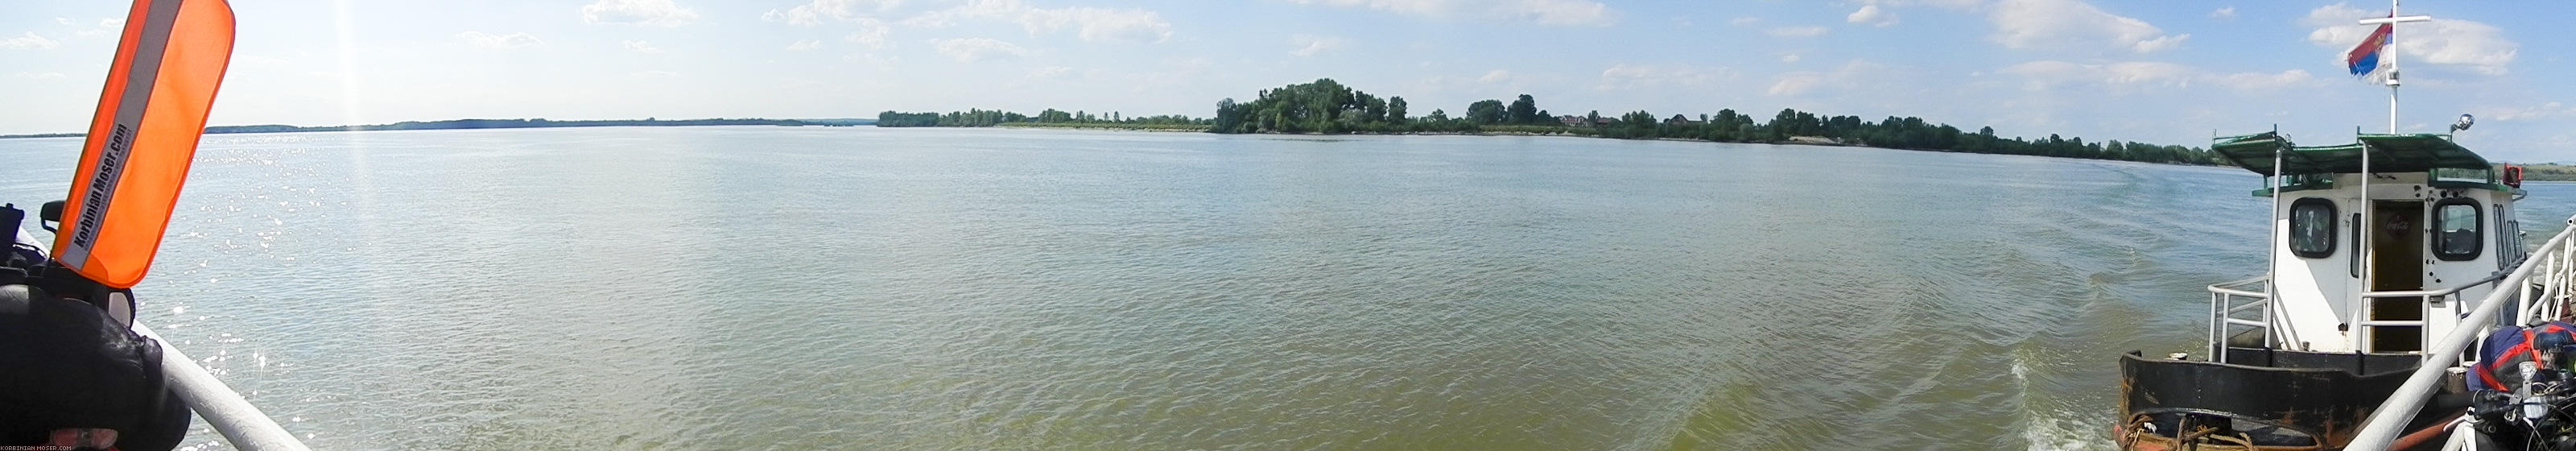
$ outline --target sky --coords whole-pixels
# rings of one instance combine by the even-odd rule
[[[2371,30],[2353,21],[2388,14],[2386,2],[1983,0],[806,0],[329,1],[235,0],[238,33],[234,56],[209,125],[336,125],[467,118],[600,119],[742,117],[795,118],[874,117],[878,111],[1042,110],[1210,116],[1219,98],[1251,99],[1262,89],[1328,77],[1375,95],[1406,97],[1416,115],[1529,93],[1555,114],[1710,114],[1729,108],[1765,119],[1783,108],[1873,120],[1902,115],[2010,136],[2048,136],[2205,146],[2212,136],[2279,129],[2307,144],[2345,144],[2355,130],[2386,132],[2389,90],[2350,77],[2341,58]],[[2418,1],[2400,12],[2435,20],[2398,26],[2404,132],[2442,132],[2462,112],[2480,120],[2460,141],[2496,159],[2532,162],[2576,160],[2576,82],[2576,37],[2559,30],[2576,21],[2576,1]],[[71,132],[86,129],[127,5],[112,1],[43,1],[0,4],[0,134]]]

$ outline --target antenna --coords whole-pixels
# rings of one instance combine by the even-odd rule
[[[2393,25],[2398,23],[2423,22],[2433,20],[2430,16],[2398,16],[2399,0],[2391,0],[2390,16],[2385,18],[2364,19],[2357,22],[2361,25],[2374,25],[2387,24],[2391,26],[2391,32],[2385,49],[2389,63],[2389,72],[2386,83],[2390,90],[2390,105],[2389,134],[2398,134],[2398,89],[2400,85],[2398,62],[2398,47]]]

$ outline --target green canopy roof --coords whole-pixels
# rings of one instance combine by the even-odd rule
[[[2259,174],[2270,175],[2274,173],[2275,153],[2279,153],[2282,175],[2305,175],[2362,172],[2363,149],[2369,149],[2370,171],[2376,173],[2423,172],[2436,168],[2491,169],[2490,163],[2475,153],[2454,143],[2448,136],[2437,134],[2360,134],[2354,144],[2317,147],[2297,147],[2276,132],[2220,138],[2211,149],[2236,165]]]

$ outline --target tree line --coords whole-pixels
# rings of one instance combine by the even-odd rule
[[[1500,100],[1485,100],[1472,103],[1456,118],[1443,109],[1435,109],[1426,115],[1414,117],[1408,102],[1400,96],[1381,98],[1325,78],[1314,82],[1264,90],[1251,102],[1236,102],[1232,97],[1220,101],[1209,131],[1215,133],[1378,133],[1405,132],[1477,132],[1499,127],[1523,126],[1546,127],[1562,126],[1548,111],[1537,109],[1534,97],[1524,94],[1508,104]]]
[[[1178,115],[1140,117],[1049,109],[1033,115],[997,110],[974,109],[947,113],[882,111],[877,118],[879,127],[986,127],[1016,124],[1098,124],[1138,128],[1205,127],[1208,132],[1224,134],[1275,133],[1299,134],[1402,133],[1526,133],[1578,135],[1625,139],[1676,139],[1739,143],[1786,143],[1856,145],[1900,149],[2192,164],[2223,164],[2217,155],[2202,148],[2117,141],[2094,141],[2051,134],[2044,138],[1999,137],[1991,126],[1971,131],[1914,117],[1887,117],[1873,122],[1856,116],[1827,116],[1785,108],[1767,118],[1723,108],[1713,114],[1659,116],[1643,110],[1605,116],[1598,111],[1560,116],[1540,108],[1532,95],[1522,94],[1509,101],[1493,98],[1470,103],[1456,117],[1442,108],[1421,114],[1401,96],[1382,97],[1325,79],[1261,90],[1251,101],[1219,100],[1213,118],[1195,118]]]
[[[1380,98],[1327,79],[1263,90],[1251,101],[1219,100],[1210,133],[1276,133],[1509,132],[1560,133],[1629,139],[1685,139],[1721,142],[1851,144],[1885,148],[2100,159],[2167,163],[2220,164],[2217,155],[2202,148],[2068,138],[2053,134],[2043,139],[1998,137],[1990,126],[1972,132],[1914,117],[1891,117],[1869,122],[1855,116],[1824,116],[1786,108],[1766,120],[1727,109],[1694,117],[1677,114],[1664,119],[1644,110],[1604,117],[1596,110],[1581,116],[1556,116],[1538,107],[1532,95],[1524,94],[1509,102],[1493,99],[1472,102],[1458,118],[1437,109],[1421,117],[1410,117],[1403,97]]]
[[[924,112],[913,113],[890,111],[878,113],[876,125],[880,127],[989,127],[1010,124],[1111,124],[1134,125],[1207,125],[1207,120],[1178,115],[1165,115],[1128,117],[1114,111],[1105,116],[1083,111],[1068,112],[1050,108],[1033,115],[997,110],[972,109],[965,111],[944,113]]]

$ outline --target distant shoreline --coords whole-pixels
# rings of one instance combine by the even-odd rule
[[[255,125],[206,127],[206,134],[237,134],[352,131],[547,128],[634,126],[739,126],[746,125],[835,127],[877,125],[876,119],[765,119],[759,118],[664,120],[650,118],[643,120],[586,120],[558,121],[542,119],[469,119],[434,121],[408,121],[389,124],[332,126]],[[1582,133],[1593,130],[1569,127],[1553,131],[1517,130],[1309,133],[1258,133],[1271,135],[1356,136],[1535,136],[1602,137],[1597,133]],[[1074,123],[1018,123],[996,124],[993,128],[1205,133],[1211,128],[1205,124]],[[2527,181],[2576,182],[2576,165],[2545,164],[2518,164],[2525,168]],[[1858,147],[1937,152],[1951,151],[1876,147],[1815,137],[1799,136],[1787,141],[1773,144]],[[84,137],[85,133],[1,134],[0,139]],[[1701,139],[1658,137],[1643,140],[1685,142],[1712,142]],[[2065,158],[2103,160],[2098,158],[2058,157]],[[2204,164],[2166,163],[2199,166]],[[940,128],[975,128],[971,127],[935,127]]]
[[[1552,136],[1598,138],[1596,134],[1507,130],[1503,131],[1465,131],[1459,132],[1437,131],[1310,133],[1250,133],[1245,135],[1302,136]],[[1134,124],[1099,123],[1012,123],[995,125],[991,128],[1050,129],[1162,132],[1202,132],[1207,128],[1203,126],[1191,130],[1139,127]],[[2498,162],[2496,164],[2513,164],[2526,168],[2526,182],[2576,182],[2576,165],[2540,164],[2522,164]],[[1869,146],[1864,144],[1837,141],[1820,137],[1797,136],[1790,140],[1774,143],[1744,143],[1757,144],[1845,147],[1939,153],[1963,153],[1952,151]],[[2236,168],[2232,165],[2183,162],[2150,162],[2042,155],[2028,155],[2038,157],[2101,161],[2123,161],[2154,164],[2207,167]],[[1685,138],[1660,137],[1656,138],[1626,138],[1633,140],[1708,143],[1713,141]],[[941,128],[980,128],[976,127],[936,127]],[[2009,154],[1984,154],[1989,155],[2013,155]]]
[[[738,125],[803,126],[850,126],[875,125],[875,119],[765,119],[761,118],[660,120],[656,118],[640,120],[578,120],[560,121],[538,118],[534,119],[464,119],[433,121],[407,121],[387,124],[323,126],[260,125],[205,127],[204,134],[227,134],[352,131],[544,128],[630,126],[715,126]],[[0,135],[0,139],[35,138],[83,137],[86,133],[45,133],[31,134]]]

